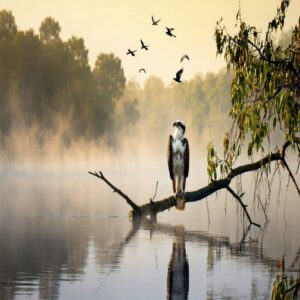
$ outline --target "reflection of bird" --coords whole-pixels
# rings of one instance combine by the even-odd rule
[[[142,67],[139,71],[140,74],[142,71],[146,74],[146,70],[143,68]]]
[[[175,29],[174,28],[170,28],[166,27],[166,31],[167,29],[166,34],[172,37],[177,37],[171,32]]]
[[[185,247],[185,242],[184,227],[177,226],[175,232],[175,237],[173,242],[173,246],[172,253],[168,268],[167,283],[167,300],[175,299],[179,300],[180,299],[185,300],[183,299],[188,299],[189,285],[189,265]]]
[[[129,55],[129,54],[133,56],[135,56],[135,52],[138,50],[132,50],[128,49],[128,52],[125,54]]]
[[[181,62],[185,59],[189,60],[189,56],[185,54],[183,54],[183,56],[181,58],[180,62]]]
[[[140,39],[141,45],[142,45],[141,49],[149,50],[147,49],[149,49],[149,45],[145,45],[142,39]]]
[[[183,68],[182,68],[176,73],[176,77],[173,78],[173,80],[179,83],[183,81],[179,80],[181,79],[181,76],[183,72]]]
[[[176,193],[176,208],[179,209],[184,209],[184,198],[177,194],[181,194],[185,191],[186,179],[188,177],[189,169],[189,144],[187,139],[183,137],[185,132],[185,125],[181,121],[177,120],[172,124],[175,129],[174,134],[169,136],[168,151],[168,165],[170,177],[172,179],[173,187],[173,192]]]
[[[154,19],[153,15],[151,18],[152,20],[152,25],[156,26],[155,25],[157,26],[161,19],[155,20]]]

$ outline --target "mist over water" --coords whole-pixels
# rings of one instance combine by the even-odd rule
[[[266,226],[263,214],[258,205],[253,203],[253,174],[242,179],[246,194],[243,199],[249,206],[249,211],[255,221],[263,225],[264,229],[252,228],[246,232],[248,224],[235,200],[224,191],[198,202],[188,203],[183,213],[172,209],[158,215],[158,224],[135,226],[128,219],[129,206],[102,182],[83,171],[60,171],[44,174],[41,170],[34,177],[32,169],[27,174],[2,176],[0,187],[0,237],[2,242],[0,249],[0,291],[2,299],[66,299],[74,297],[94,299],[101,298],[117,299],[121,297],[138,299],[143,295],[164,299],[171,288],[166,285],[173,268],[177,269],[176,256],[184,252],[189,268],[189,283],[188,294],[190,299],[225,296],[250,298],[256,293],[257,297],[269,297],[274,279],[281,271],[277,261],[285,257],[286,269],[293,273],[299,263],[298,213],[300,205],[293,186],[286,192],[287,174],[281,173],[281,196],[277,199],[279,188],[277,178],[274,183],[268,213],[270,221]],[[129,161],[117,159],[107,164],[104,173],[112,182],[139,204],[145,203],[153,196],[156,179],[159,182],[156,200],[171,195],[171,186],[166,167],[163,172],[161,165],[136,164],[134,160]],[[207,184],[207,177],[199,175],[197,168],[192,168],[188,183],[188,191]],[[133,290],[132,286],[138,283],[138,287]],[[240,244],[245,233],[244,243]]]

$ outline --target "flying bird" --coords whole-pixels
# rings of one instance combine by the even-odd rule
[[[189,56],[187,54],[183,54],[183,56],[181,58],[180,62],[181,62],[185,59],[189,60]]]
[[[189,173],[189,145],[188,140],[184,137],[185,129],[185,125],[181,121],[177,120],[172,124],[175,129],[174,134],[169,136],[168,151],[167,157],[168,161],[169,174],[172,181],[173,187],[173,192],[176,193],[176,208],[180,210],[184,210],[185,202],[184,198],[181,194],[185,192],[186,180]]]
[[[166,34],[169,35],[171,37],[177,37],[171,32],[175,29],[173,28],[166,27],[166,31],[167,29]]]
[[[146,70],[143,68],[142,67],[139,71],[140,74],[142,71],[146,74]]]
[[[128,49],[128,52],[125,54],[135,56],[135,52],[138,50],[132,50]]]
[[[142,39],[140,39],[141,45],[142,45],[141,48],[142,49],[148,50],[149,49],[149,45],[145,45]]]
[[[182,68],[176,73],[176,77],[173,78],[173,80],[179,83],[183,82],[181,80],[181,76],[183,72],[183,68]]]
[[[151,18],[152,20],[152,25],[157,26],[161,19],[155,20],[154,19],[153,15]]]

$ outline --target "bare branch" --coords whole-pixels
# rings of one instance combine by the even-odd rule
[[[240,204],[242,207],[251,225],[254,225],[258,227],[261,227],[261,225],[257,224],[258,223],[253,222],[247,210],[247,206],[245,205],[241,199],[230,187],[229,185],[227,188],[227,189]]]
[[[261,199],[262,198],[258,195],[257,194],[257,198],[260,204],[264,214],[266,222],[270,221],[269,220],[267,215],[266,210],[267,203],[266,202],[264,206]]]
[[[297,175],[297,174],[299,170],[300,164],[300,159],[298,162],[297,169],[295,174]]]
[[[149,201],[154,201],[155,198],[157,193],[158,183],[159,183],[157,180],[156,185],[155,192],[153,197],[149,199],[151,200]]]
[[[184,192],[183,195],[185,202],[192,202],[199,201],[222,189],[227,189],[239,202],[243,208],[251,225],[260,226],[260,225],[252,221],[245,204],[241,200],[242,195],[237,195],[229,186],[233,178],[244,173],[258,170],[269,164],[273,161],[281,161],[284,159],[286,148],[292,143],[288,140],[279,151],[270,153],[261,159],[255,162],[240,166],[231,170],[225,178],[214,181],[198,190],[190,192]],[[164,199],[155,202],[151,201],[148,203],[139,206],[120,190],[107,180],[101,172],[90,172],[88,173],[99,178],[107,184],[122,197],[126,200],[126,202],[134,209],[130,213],[130,217],[141,216],[156,216],[157,213],[164,211],[173,207],[176,205],[176,198],[174,194]],[[300,143],[300,138],[295,136],[294,141],[296,143]]]
[[[264,55],[259,47],[249,39],[248,38],[248,43],[254,47],[257,51],[262,59],[271,64],[278,65],[283,65],[287,67],[291,70],[292,70],[295,75],[300,79],[300,76],[297,70],[294,66],[292,62],[291,61],[283,60],[273,60],[268,58]]]
[[[289,61],[285,60],[279,60],[281,61],[273,60],[272,60],[268,58],[264,55],[259,47],[249,39],[248,38],[248,43],[254,47],[256,49],[259,54],[261,58],[269,63],[271,63],[277,65],[289,65]]]
[[[210,216],[208,202],[206,197],[206,204],[207,210],[208,220],[208,224],[210,224]]]
[[[284,165],[288,171],[289,175],[293,182],[295,186],[297,191],[298,191],[299,197],[300,195],[300,191],[299,186],[298,186],[296,181],[286,161],[284,157],[282,160],[282,161]]]
[[[91,172],[89,171],[88,173],[96,177],[101,179],[102,180],[113,189],[114,192],[118,193],[121,197],[125,199],[128,204],[135,210],[133,211],[139,211],[139,206],[134,203],[130,198],[119,189],[113,185],[110,181],[108,181],[101,171],[99,171],[99,175],[95,170],[95,172]]]

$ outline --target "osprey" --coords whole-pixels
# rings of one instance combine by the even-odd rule
[[[184,200],[182,193],[185,191],[186,179],[188,177],[189,169],[189,144],[187,139],[183,137],[185,132],[185,125],[181,121],[177,120],[172,124],[175,129],[174,134],[169,136],[168,151],[168,163],[170,178],[172,179],[173,187],[173,192],[176,193],[176,209],[183,210],[185,205]]]

